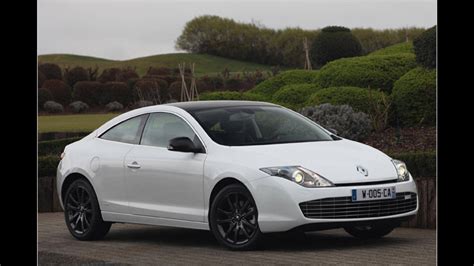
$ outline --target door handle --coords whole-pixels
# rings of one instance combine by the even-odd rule
[[[126,165],[128,166],[126,167],[133,169],[139,169],[141,166],[135,161],[131,163]]]

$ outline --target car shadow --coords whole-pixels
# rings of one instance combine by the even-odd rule
[[[347,234],[341,230],[332,230],[328,231],[322,231],[302,233],[296,232],[265,234],[257,250],[274,251],[305,251],[335,249],[350,249],[356,247],[362,247],[366,248],[397,245],[404,244],[413,240],[389,235],[383,238],[367,240],[358,239]],[[167,246],[195,247],[208,248],[226,249],[219,244],[210,231],[188,229],[167,227],[159,227],[149,226],[151,227],[129,228],[124,228],[117,230],[112,229],[103,241],[124,242],[137,242]]]

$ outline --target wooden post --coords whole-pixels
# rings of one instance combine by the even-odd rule
[[[188,92],[185,80],[185,63],[183,62],[182,64],[178,64],[179,69],[181,77],[182,82],[181,91],[181,101],[188,101],[190,100],[190,96]]]
[[[307,39],[305,36],[303,43],[304,48],[305,52],[305,64],[304,69],[307,70],[312,70],[312,68],[309,55],[309,49]]]

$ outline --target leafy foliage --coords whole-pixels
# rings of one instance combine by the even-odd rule
[[[39,109],[43,109],[43,107],[44,103],[48,101],[52,101],[53,99],[53,97],[51,93],[48,89],[43,88],[39,88],[38,91],[38,105]]]
[[[200,100],[238,100],[259,101],[263,101],[266,99],[260,95],[255,94],[247,92],[243,93],[242,92],[230,91],[220,91],[218,92],[210,92],[204,93],[200,95]]]
[[[399,54],[395,55],[373,56],[366,56],[340,59],[330,62],[320,69],[318,75],[313,81],[323,87],[346,86],[352,86],[366,88],[380,89],[387,93],[391,92],[394,82],[407,72],[416,66],[414,55],[404,54]]]
[[[315,66],[323,66],[328,62],[337,59],[357,56],[361,54],[362,49],[359,40],[352,34],[348,28],[335,26],[331,26],[322,29],[320,34],[313,40],[311,50],[312,64]]]
[[[72,97],[72,93],[71,89],[66,83],[61,80],[58,80],[55,79],[51,80],[47,80],[44,82],[42,87],[49,90],[50,91],[54,101],[58,102],[64,105],[70,103]]]
[[[320,89],[320,87],[316,85],[312,84],[292,84],[284,86],[275,93],[272,98],[272,102],[282,105],[288,108],[295,109],[300,109],[308,99],[309,96]]]
[[[73,99],[76,101],[81,101],[86,103],[91,106],[95,106],[99,105],[100,101],[100,95],[103,84],[99,82],[95,81],[79,81],[74,85],[73,92]]]
[[[74,137],[72,138],[68,138],[58,139],[43,141],[38,142],[38,156],[51,155],[56,155],[58,158],[62,151],[63,152],[65,147],[69,144],[79,140],[83,138],[81,137]]]
[[[371,130],[371,122],[368,115],[362,112],[355,112],[349,105],[334,105],[327,103],[311,107],[304,107],[300,113],[309,118],[327,129],[335,129],[338,133],[339,136],[356,141],[363,141],[368,137]]]
[[[404,43],[395,44],[382,49],[377,50],[369,54],[370,56],[375,55],[387,55],[406,54],[414,54],[413,43],[414,42],[402,42]]]
[[[263,95],[263,96],[270,97],[277,91],[285,85],[296,84],[311,83],[317,76],[318,71],[298,70],[292,70],[286,71],[281,73],[258,84],[257,86],[250,90],[250,92]]]
[[[402,153],[390,154],[391,157],[405,162],[409,171],[414,178],[421,177],[436,177],[436,150],[431,152],[420,152]]]
[[[132,92],[129,88],[126,83],[122,82],[108,82],[104,84],[103,84],[101,88],[101,91],[99,95],[99,102],[102,106],[110,102],[117,101],[127,105],[133,100],[132,93]]]
[[[410,28],[388,29],[378,30],[370,28],[353,28],[351,31],[359,40],[361,42],[363,54],[368,54],[375,51],[395,44],[402,43],[406,42],[406,40],[412,41],[426,29],[421,28],[411,27]]]
[[[56,102],[52,101],[46,101],[43,106],[44,110],[51,113],[59,113],[64,111],[64,109],[62,105]]]
[[[38,175],[39,177],[50,176],[55,176],[58,164],[59,164],[60,158],[58,155],[45,155],[47,156],[42,156],[38,157]]]
[[[393,116],[397,118],[401,126],[436,125],[436,70],[432,70],[419,67],[408,72],[395,82],[394,88],[391,96],[394,107],[393,112]]]
[[[64,79],[67,84],[72,87],[79,81],[86,81],[90,80],[88,71],[85,68],[77,66],[71,69],[66,68],[64,74]]]
[[[88,110],[89,108],[89,106],[85,103],[81,101],[76,101],[69,104],[69,106],[70,110],[74,113],[81,113]]]
[[[106,105],[106,108],[108,112],[112,112],[119,111],[123,110],[124,106],[120,103],[116,101],[112,102],[111,102]]]
[[[436,68],[436,25],[424,32],[417,38],[414,41],[414,49],[416,56],[416,61],[423,66],[429,68]]]
[[[45,77],[46,80],[54,79],[58,80],[62,80],[62,71],[60,67],[56,64],[52,63],[43,63],[38,65],[38,71],[42,73]]]

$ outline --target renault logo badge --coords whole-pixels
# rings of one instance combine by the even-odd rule
[[[356,165],[356,170],[360,173],[365,176],[368,176],[368,170],[362,166],[358,165],[357,167]]]

